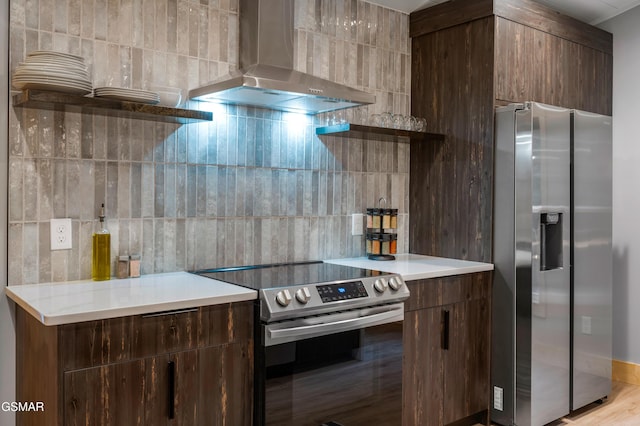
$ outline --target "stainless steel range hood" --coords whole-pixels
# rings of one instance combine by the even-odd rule
[[[239,0],[240,41],[239,71],[189,92],[189,99],[222,103],[256,106],[279,110],[303,112],[313,114],[374,103],[376,99],[374,95],[307,74],[293,70],[294,0]]]

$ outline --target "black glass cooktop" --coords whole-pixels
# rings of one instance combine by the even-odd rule
[[[320,262],[303,262],[299,263],[261,265],[211,269],[195,271],[196,274],[257,290],[271,288],[349,280],[354,280],[384,274],[383,272]]]

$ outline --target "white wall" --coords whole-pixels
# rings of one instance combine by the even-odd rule
[[[9,70],[8,59],[8,45],[9,31],[8,18],[9,8],[8,3],[2,2],[0,9],[0,154],[0,402],[11,401],[15,400],[15,336],[13,320],[13,310],[3,291],[7,284],[7,203],[8,133],[8,116],[9,100],[8,91],[9,85],[8,74]],[[14,423],[15,413],[0,411],[0,425],[10,425]]]
[[[599,25],[605,30],[613,33],[613,267],[613,358],[640,364],[640,339],[637,334],[640,329],[640,220],[640,189],[640,139],[638,135],[638,124],[640,118],[640,26],[640,6]]]

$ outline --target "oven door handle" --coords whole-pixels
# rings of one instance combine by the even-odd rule
[[[265,325],[265,346],[269,346],[311,338],[330,334],[358,329],[400,321],[404,319],[404,303],[398,303],[380,308],[371,308],[343,313],[352,315],[345,319],[343,314],[334,315],[341,318],[340,319],[326,322],[320,322],[313,324],[308,324],[285,328],[274,328],[281,324]],[[329,318],[333,315],[326,315],[325,318]]]

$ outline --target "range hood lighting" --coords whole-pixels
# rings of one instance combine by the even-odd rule
[[[294,0],[239,0],[240,48],[240,70],[206,85],[189,91],[189,98],[195,100],[254,106],[279,110],[315,114],[374,103],[375,95],[301,72],[293,70]]]

